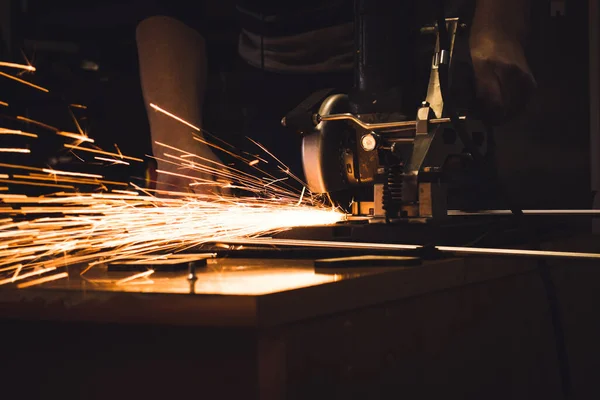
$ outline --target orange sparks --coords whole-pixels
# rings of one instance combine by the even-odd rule
[[[154,158],[161,163],[156,173],[176,176],[189,181],[174,191],[141,188],[130,182],[105,181],[103,175],[30,166],[0,163],[0,168],[16,169],[12,174],[0,174],[0,182],[7,184],[6,189],[21,185],[61,188],[62,192],[37,196],[28,196],[17,193],[0,194],[0,285],[30,279],[17,284],[17,288],[25,288],[68,277],[64,268],[76,265],[88,266],[81,274],[93,267],[124,260],[134,263],[160,263],[205,243],[261,237],[295,227],[333,224],[344,219],[344,214],[315,200],[306,188],[292,187],[286,180],[293,176],[283,164],[259,144],[259,148],[276,160],[286,175],[282,178],[263,171],[257,164],[268,161],[248,152],[241,158],[229,144],[218,146],[195,134],[194,139],[212,147],[215,151],[235,156],[241,165],[250,165],[260,175],[253,175],[241,169],[161,143],[156,142],[172,154],[165,153]],[[124,155],[115,143],[116,152],[106,151],[95,146],[85,147],[77,142],[63,145],[76,156],[75,152],[93,153],[88,158],[108,163],[130,165],[128,161],[143,162],[143,159]],[[44,123],[20,116],[16,119],[53,131],[57,135],[83,142],[94,143],[83,131],[71,111],[77,130],[72,132],[63,131]],[[250,193],[250,197],[235,197],[225,190],[216,192],[182,192],[188,186],[213,185],[223,189],[236,188]],[[152,284],[153,269],[112,282],[118,285]],[[200,128],[151,103],[152,108],[199,132]],[[36,137],[26,132],[0,128],[0,133]],[[86,107],[72,104],[76,109]]]
[[[10,135],[23,136],[35,138],[39,138],[37,134],[30,133],[19,130],[8,129],[4,128],[0,128],[0,135]]]
[[[265,187],[268,187],[276,183],[284,181],[289,179],[288,177],[285,177],[281,178],[273,180],[265,185]]]
[[[71,116],[76,127],[78,132],[79,132],[80,136],[85,137],[87,138],[78,121],[77,118],[70,108],[69,110],[68,108],[69,113]]]
[[[20,271],[22,269],[23,265],[21,264],[16,264],[18,265],[13,265],[9,267],[1,268],[0,267],[0,272],[4,272],[16,270]]]
[[[139,194],[139,193],[134,191],[120,190],[113,190],[110,192],[114,193],[123,194],[134,196],[138,196]]]
[[[26,170],[37,171],[41,172],[43,170],[40,168],[38,168],[26,166],[11,164],[4,163],[0,163],[0,167],[15,169],[22,169]]]
[[[21,116],[16,116],[17,120],[19,120],[37,125],[38,126],[57,132],[59,129],[50,125],[25,117]]]
[[[36,68],[30,65],[20,64],[10,62],[6,62],[0,61],[0,67],[5,67],[19,69],[25,70],[33,72],[36,71]]]
[[[120,182],[107,180],[93,179],[88,179],[77,177],[62,177],[55,175],[46,175],[32,174],[28,175],[14,174],[12,178],[18,179],[33,180],[37,180],[59,182],[64,182],[80,184],[87,185],[99,185],[106,184],[120,186],[128,186],[127,183]]]
[[[14,76],[0,71],[0,76],[3,76],[7,78],[29,86],[38,90],[48,93],[50,91],[49,90],[37,85]]]
[[[147,270],[149,271],[142,272],[120,280],[116,282],[116,285],[121,285],[134,281],[134,280],[147,277],[151,275],[156,271],[153,270]]]
[[[17,278],[23,267],[23,265],[21,264],[19,264],[16,269],[14,273],[12,278],[12,282],[14,282]]]
[[[1,101],[0,100],[0,105],[8,107],[9,105],[7,102]]]
[[[0,232],[6,232],[6,237],[2,236],[2,242],[11,244],[0,251],[0,263],[8,266],[23,263],[23,271],[39,264],[33,261],[25,264],[26,257],[35,260],[44,255],[44,266],[59,268],[76,264],[100,265],[122,259],[130,260],[141,257],[155,257],[165,253],[173,253],[211,241],[221,241],[273,233],[295,226],[308,226],[334,223],[342,219],[343,215],[332,209],[298,205],[297,198],[276,202],[254,198],[239,198],[210,195],[189,195],[172,198],[163,198],[122,191],[122,193],[98,194],[65,193],[50,197],[13,197],[11,203],[15,208],[10,208],[6,212],[33,215],[28,219],[17,224],[6,218],[0,225]]]
[[[50,169],[42,169],[43,172],[53,175],[62,175],[79,177],[96,178],[102,179],[104,177],[101,175],[91,174],[74,172],[66,171],[62,171]]]
[[[167,111],[152,103],[150,103],[150,106],[156,110],[176,120],[193,129],[201,133],[201,129],[179,117],[170,112]]]
[[[196,177],[188,175],[180,174],[162,170],[157,169],[156,172],[156,173],[160,174],[164,174],[168,175],[175,176],[192,180],[207,181],[214,182],[207,179],[199,178],[201,177]]]
[[[76,187],[69,185],[51,184],[47,184],[35,182],[35,183],[31,182],[12,180],[10,180],[0,179],[0,182],[5,183],[20,185],[32,186],[49,187],[53,187],[70,189],[74,189]]]
[[[106,158],[102,157],[95,156],[94,159],[101,161],[110,162],[116,164],[130,165],[131,164],[127,162],[122,160]]]
[[[1,196],[0,194],[0,199],[6,200],[7,199],[26,199],[27,197],[26,195],[14,194],[2,194]],[[5,229],[7,228],[5,227],[4,227]]]
[[[297,201],[296,206],[300,206],[302,203],[306,189],[306,187],[303,187],[300,197],[298,200],[298,203]]]
[[[56,267],[51,267],[49,268],[45,268],[40,270],[34,271],[28,273],[22,274],[16,277],[7,278],[7,279],[0,280],[0,286],[5,284],[12,283],[16,281],[25,279],[33,276],[40,275],[44,274],[44,273],[56,270]]]
[[[208,146],[218,150],[233,157],[242,161],[248,163],[248,160],[243,157],[242,157],[215,144],[209,142],[195,135],[194,134],[193,139]]]
[[[85,142],[94,143],[94,139],[92,139],[84,135],[69,132],[61,131],[57,131],[56,134],[62,136],[78,140]]]
[[[87,106],[79,104],[71,104],[68,106],[75,108],[83,109],[87,109]]]
[[[106,151],[75,146],[75,145],[64,144],[64,147],[67,148],[74,150],[83,151],[99,154],[106,155],[114,157],[119,157],[119,155],[114,153],[111,153]],[[132,161],[143,162],[143,160],[135,157],[127,156],[122,156],[123,159],[131,160]]]
[[[19,153],[28,154],[32,152],[28,149],[20,148],[0,148],[0,152],[9,153]]]
[[[123,155],[120,149],[116,143],[115,142],[114,146],[117,151],[118,154],[120,158],[123,158]]]
[[[60,279],[67,278],[69,273],[65,272],[61,273],[55,274],[50,276],[39,278],[38,279],[23,283],[17,285],[17,288],[21,289],[53,281]]]

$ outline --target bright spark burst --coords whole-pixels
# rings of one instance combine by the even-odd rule
[[[72,138],[84,142],[94,143],[94,140],[84,135],[69,132],[59,131],[55,134],[62,136]]]
[[[38,136],[39,135],[35,134],[24,132],[20,130],[8,129],[4,128],[0,128],[0,135],[7,135],[24,136],[28,137],[37,138]]]
[[[165,252],[179,252],[208,242],[257,237],[276,233],[292,227],[331,224],[341,220],[343,215],[330,208],[316,207],[305,203],[298,205],[297,200],[279,195],[269,198],[239,198],[201,194],[181,196],[177,193],[171,193],[174,197],[159,197],[148,194],[113,193],[109,194],[74,194],[64,193],[43,197],[4,197],[2,202],[15,208],[5,214],[14,216],[0,221],[0,237],[4,246],[0,251],[0,269],[22,264],[21,271],[44,273],[76,264],[86,264],[91,266]],[[0,285],[15,282],[12,278],[0,280]],[[20,221],[16,216],[26,216],[25,221]]]
[[[17,77],[0,71],[0,76],[10,79],[23,84],[44,92],[48,93],[50,91],[49,90],[40,86],[34,84],[30,82],[24,80]]]
[[[28,154],[32,152],[28,149],[22,148],[0,148],[0,152],[9,153],[19,153]]]
[[[97,265],[136,260],[160,259],[189,250],[206,243],[271,235],[293,227],[333,224],[344,219],[345,215],[314,196],[303,185],[291,185],[299,181],[280,160],[255,141],[251,142],[275,162],[277,170],[274,174],[261,169],[260,162],[269,163],[258,155],[247,158],[235,154],[222,144],[218,146],[195,136],[197,140],[236,158],[245,168],[224,164],[163,143],[157,143],[165,152],[155,157],[167,170],[158,170],[159,174],[174,176],[188,184],[189,192],[144,189],[132,183],[112,181],[99,174],[3,163],[0,167],[10,169],[11,174],[0,174],[0,182],[9,187],[11,192],[0,195],[0,285],[15,284],[17,288],[24,288],[68,277],[68,267],[76,265],[85,267],[83,273]],[[81,142],[94,143],[83,131],[74,116],[77,134],[19,115],[16,119],[49,130],[64,138],[76,140],[75,144],[65,143],[64,147],[74,154],[115,165],[129,165],[129,161],[144,162],[138,158],[124,155],[115,144],[116,153],[97,148],[83,147]],[[27,186],[59,188],[67,191],[41,196],[30,196],[17,192],[14,187]],[[119,280],[115,284],[151,284],[150,276],[154,269]],[[154,109],[200,132],[199,128],[152,103]],[[38,135],[0,127],[1,133],[33,137]],[[26,153],[25,149],[7,147],[0,150]],[[29,86],[35,85],[17,78],[16,80]],[[229,192],[234,191],[241,195],[235,196]],[[80,109],[86,106],[71,105]]]
[[[21,64],[8,62],[4,62],[0,61],[0,67],[4,67],[13,68],[24,70],[32,72],[36,71],[36,68],[31,65],[25,64]]]

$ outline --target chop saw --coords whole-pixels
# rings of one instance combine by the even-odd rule
[[[450,18],[434,25],[421,28],[417,39],[428,41],[433,44],[426,87],[419,88],[417,78],[398,77],[398,73],[411,74],[411,69],[405,66],[414,60],[390,47],[386,38],[394,38],[397,33],[395,23],[372,2],[357,1],[355,13],[356,42],[355,83],[353,93],[341,93],[328,89],[314,94],[282,119],[282,124],[302,136],[302,160],[308,188],[314,193],[325,194],[355,218],[368,218],[370,222],[403,223],[440,221],[447,218],[449,208],[479,208],[489,206],[480,202],[477,189],[489,184],[493,178],[491,132],[466,108],[467,104],[454,104],[455,94],[469,92],[470,88],[457,82],[451,87],[450,83],[466,64],[454,59],[464,59],[468,27],[458,18]],[[421,100],[420,105],[411,102],[409,85]]]

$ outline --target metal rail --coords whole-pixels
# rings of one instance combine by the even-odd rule
[[[600,209],[551,209],[545,210],[541,209],[537,210],[533,209],[531,210],[522,210],[523,214],[530,215],[553,215],[557,216],[564,215],[569,215],[592,216],[600,215]],[[512,215],[512,210],[483,210],[471,212],[456,210],[448,210],[448,216],[479,216],[502,215]]]
[[[286,239],[264,238],[250,238],[248,239],[234,239],[218,242],[221,244],[238,245],[242,246],[239,250],[243,250],[243,245],[258,245],[276,247],[302,247],[336,249],[359,250],[377,250],[400,251],[426,249],[426,247],[419,245],[382,243],[343,242],[327,241],[300,240]],[[435,246],[431,248],[440,252],[464,255],[487,255],[526,258],[578,259],[581,260],[600,260],[600,253],[569,252],[519,249],[489,248],[460,247],[447,246]]]

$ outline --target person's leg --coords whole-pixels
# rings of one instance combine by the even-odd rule
[[[164,153],[178,154],[159,145],[155,142],[163,143],[207,158],[216,159],[213,153],[204,145],[192,138],[193,129],[150,107],[151,103],[174,114],[197,127],[202,128],[202,107],[205,93],[207,69],[206,62],[205,42],[200,34],[179,21],[169,17],[155,16],[142,21],[137,27],[136,34],[142,90],[147,109],[151,132],[154,157],[158,157],[158,169],[168,172],[207,178],[196,171],[180,168],[159,159],[165,159]],[[187,190],[191,181],[167,174],[159,173],[157,177],[157,190]]]

